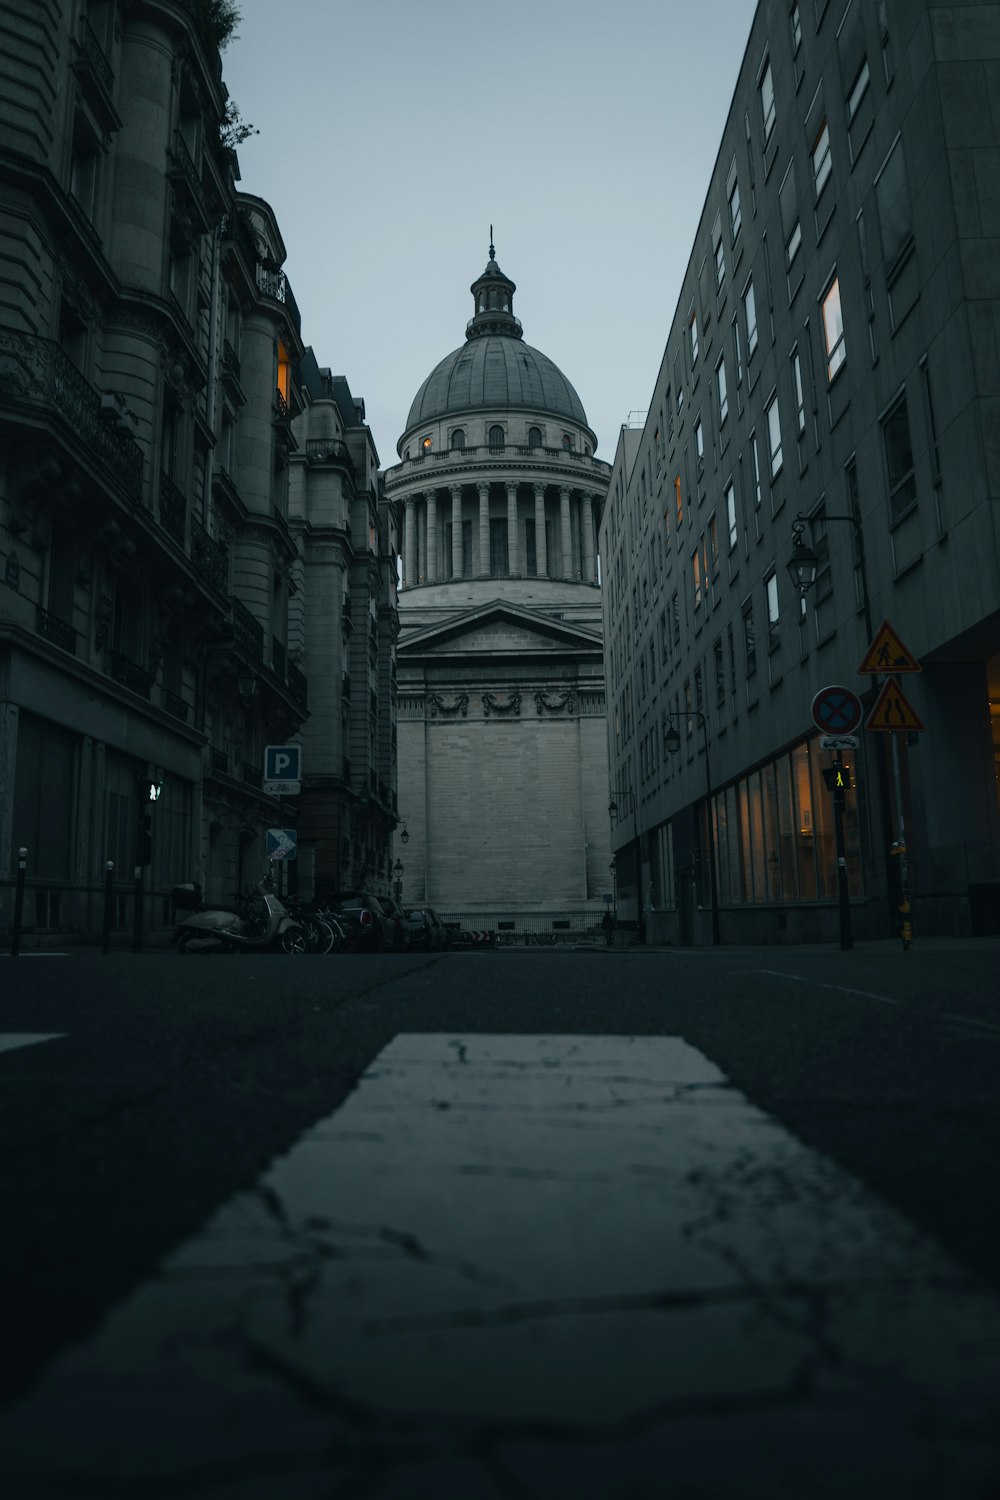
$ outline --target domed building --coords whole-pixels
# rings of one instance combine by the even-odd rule
[[[406,848],[399,848],[403,902],[426,903],[467,926],[499,927],[512,932],[570,930],[599,922],[611,887],[605,698],[597,537],[611,469],[595,456],[597,441],[575,387],[552,360],[526,343],[512,306],[516,285],[500,270],[492,243],[486,268],[470,288],[475,302],[463,344],[439,362],[419,388],[397,446],[401,462],[386,473],[386,495],[396,506],[403,546],[398,655],[398,814],[407,831]]]

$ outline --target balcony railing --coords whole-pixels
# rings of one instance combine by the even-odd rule
[[[257,286],[260,293],[286,306],[297,333],[301,333],[301,316],[288,279],[284,272],[279,270],[270,270],[258,263],[256,275]]]
[[[192,518],[191,523],[191,555],[193,564],[206,580],[222,593],[226,592],[228,572],[228,555],[226,549],[212,537],[198,521]]]
[[[190,206],[196,215],[198,228],[202,233],[208,229],[209,220],[199,173],[182,133],[178,127],[174,132],[170,154],[170,175],[185,188]]]
[[[186,515],[187,507],[186,496],[166,473],[162,473],[160,484],[159,511],[161,524],[171,537],[183,548],[185,541]]]
[[[289,407],[280,389],[275,387],[274,400],[274,404],[275,410],[280,420],[287,421],[290,416]]]
[[[594,456],[575,449],[509,444],[499,448],[491,448],[487,445],[471,445],[466,447],[417,453],[407,460],[388,469],[385,476],[389,483],[411,464],[418,463],[461,465],[468,461],[473,463],[496,462],[516,458],[543,459],[547,462],[565,461],[576,467],[595,470],[605,475],[610,474],[610,465]]]
[[[263,779],[263,774],[261,768],[257,765],[245,761],[241,763],[242,779],[248,784],[258,788],[262,787]]]
[[[162,696],[162,706],[168,713],[182,721],[186,722],[189,714],[189,706],[177,693],[164,689]]]
[[[234,596],[230,601],[230,622],[234,637],[237,643],[259,660],[263,659],[264,634],[263,627],[243,602]]]
[[[286,673],[286,647],[277,637],[272,637],[272,668],[275,674],[280,680],[285,681]]]
[[[37,628],[39,635],[72,654],[76,655],[76,645],[77,633],[72,626],[39,606],[37,610]]]
[[[228,774],[229,768],[229,758],[226,750],[213,747],[211,749],[211,767],[213,771]]]
[[[114,76],[111,66],[97,35],[85,17],[81,23],[80,46],[88,65],[106,92],[110,96],[113,88]]]
[[[241,364],[235,350],[228,339],[224,340],[222,365],[224,374],[233,377],[238,382],[241,377]]]
[[[31,334],[0,328],[0,392],[4,405],[21,403],[47,410],[57,422],[69,428],[123,488],[131,501],[136,504],[141,498],[143,469],[142,451],[132,435],[111,420],[102,407],[100,396],[55,343]]]
[[[342,464],[353,471],[354,465],[347,445],[339,439],[308,439],[305,445],[306,459],[309,464],[315,466],[329,464]]]
[[[110,674],[116,681],[148,700],[155,674],[121,653],[113,649],[108,651],[108,662]]]

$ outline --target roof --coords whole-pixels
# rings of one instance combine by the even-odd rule
[[[468,341],[442,359],[419,388],[407,418],[406,430],[435,418],[483,408],[519,407],[565,417],[589,428],[583,405],[575,389],[553,361],[518,338],[491,333]]]

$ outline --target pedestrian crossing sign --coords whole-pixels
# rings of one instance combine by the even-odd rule
[[[923,731],[925,727],[904,695],[900,686],[890,677],[883,687],[870,713],[865,726],[867,730],[887,732],[896,731]]]
[[[922,667],[915,657],[904,645],[888,621],[883,621],[870,645],[862,662],[858,668],[859,675],[873,675],[888,673],[921,672]]]

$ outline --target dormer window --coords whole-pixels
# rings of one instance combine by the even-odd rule
[[[541,431],[538,427],[534,426],[528,429],[528,445],[530,449],[536,449],[542,447],[542,436]]]

